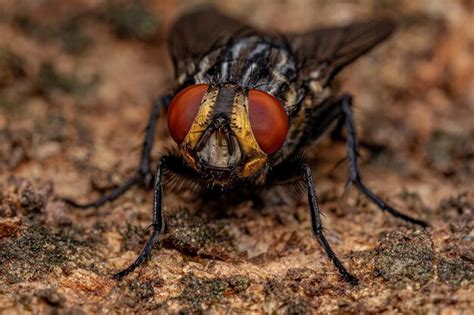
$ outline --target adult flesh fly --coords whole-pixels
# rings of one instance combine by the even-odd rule
[[[163,186],[168,174],[174,174],[210,189],[218,188],[227,191],[244,188],[249,190],[301,180],[307,193],[313,233],[345,281],[355,284],[359,281],[343,265],[334,253],[324,235],[315,187],[310,167],[300,153],[331,128],[338,132],[345,130],[349,175],[348,186],[352,185],[380,208],[403,220],[425,227],[426,223],[398,211],[386,203],[364,184],[359,171],[357,134],[352,111],[352,97],[347,94],[337,94],[332,85],[334,77],[346,66],[387,38],[394,31],[394,24],[388,20],[375,20],[350,24],[345,26],[321,28],[298,34],[282,34],[259,30],[222,13],[210,7],[195,10],[179,18],[171,29],[169,37],[169,48],[175,71],[175,88],[172,93],[159,97],[152,107],[137,173],[122,185],[96,201],[84,204],[66,200],[75,207],[97,207],[117,198],[133,186],[143,183],[148,186],[154,183],[153,219],[151,234],[139,256],[129,267],[114,275],[119,280],[139,266],[149,258],[153,247],[164,227],[163,204]],[[151,168],[151,152],[157,120],[162,112],[166,112],[169,132],[178,147],[159,158],[154,177]]]

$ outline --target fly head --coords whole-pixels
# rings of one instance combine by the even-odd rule
[[[254,180],[264,173],[268,166],[268,160],[282,145],[286,137],[288,129],[288,116],[278,99],[262,91],[243,88],[235,84],[212,85],[208,84],[196,84],[185,88],[174,97],[168,109],[168,127],[171,135],[179,147],[180,152],[189,166],[198,172],[202,177],[224,185],[236,179],[243,180]]]

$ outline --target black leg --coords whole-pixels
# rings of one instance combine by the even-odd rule
[[[347,145],[347,156],[349,163],[349,179],[346,187],[348,188],[353,184],[368,198],[378,206],[382,211],[387,211],[394,216],[402,219],[408,222],[419,225],[426,228],[428,226],[426,222],[413,218],[398,211],[386,203],[379,197],[364,185],[361,178],[358,163],[358,144],[355,123],[353,118],[351,106],[352,104],[352,97],[349,95],[343,95],[340,99],[338,103],[339,104],[345,119],[345,126],[347,133],[347,137],[346,141]]]
[[[98,199],[92,202],[81,204],[69,199],[62,199],[67,203],[75,207],[80,208],[98,207],[108,202],[110,202],[116,199],[134,186],[142,183],[149,188],[153,180],[150,166],[151,162],[151,153],[156,125],[160,113],[163,108],[167,108],[171,100],[170,96],[166,95],[161,97],[154,103],[147,127],[141,155],[141,160],[136,175],[131,178],[121,185]]]
[[[308,202],[310,207],[311,219],[313,233],[320,243],[326,252],[329,258],[337,269],[338,269],[344,281],[348,282],[354,285],[358,285],[358,279],[349,273],[337,257],[330,246],[323,233],[323,229],[320,216],[320,212],[317,198],[312,177],[311,170],[308,164],[304,163],[302,165],[302,169],[307,188]]]
[[[332,131],[331,132],[331,139],[337,141],[345,140],[342,134],[342,131],[344,127],[345,121],[343,117],[342,117],[338,119],[336,125]]]
[[[163,207],[163,171],[166,166],[167,156],[163,156],[158,163],[155,179],[154,188],[153,215],[153,221],[151,226],[152,230],[151,234],[148,239],[144,247],[139,255],[133,263],[125,269],[115,274],[112,278],[119,280],[127,275],[146,261],[147,261],[150,256],[152,250],[157,239],[164,228]]]
[[[72,206],[78,208],[84,208],[99,207],[108,202],[112,201],[116,199],[127,191],[134,186],[140,183],[142,179],[139,175],[135,175],[135,176],[129,179],[124,183],[107,194],[92,202],[82,204],[70,199],[64,198],[63,201]]]
[[[150,187],[153,182],[153,178],[151,170],[151,154],[156,126],[157,121],[162,108],[166,109],[171,101],[171,96],[167,95],[163,96],[154,104],[150,118],[147,126],[145,139],[143,145],[138,173],[142,177],[145,187]]]

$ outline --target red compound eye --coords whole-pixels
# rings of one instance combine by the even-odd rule
[[[171,136],[178,144],[182,143],[186,137],[198,112],[200,105],[205,94],[208,89],[208,84],[196,84],[188,87],[178,93],[172,100],[168,108],[167,119],[168,128]]]
[[[258,144],[263,151],[268,154],[273,154],[281,147],[286,137],[288,130],[288,117],[286,112],[280,102],[276,98],[265,92],[257,90],[250,90],[248,94],[249,108],[249,115],[252,131]]]

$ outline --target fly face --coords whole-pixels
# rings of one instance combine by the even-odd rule
[[[285,110],[276,98],[262,91],[251,89],[245,89],[236,84],[211,85],[207,84],[197,84],[185,88],[174,97],[168,109],[168,126],[171,136],[179,146],[180,151],[188,164],[204,177],[223,184],[228,180],[236,177],[242,179],[255,178],[262,174],[267,166],[269,157],[281,147],[286,137],[288,129],[288,117]]]

